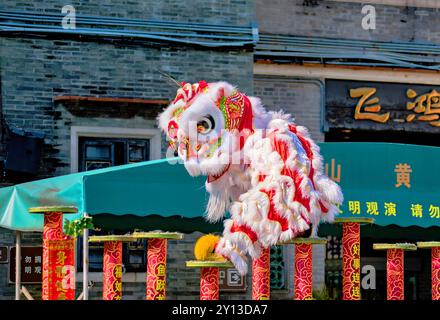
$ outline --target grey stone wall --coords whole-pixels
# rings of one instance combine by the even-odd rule
[[[16,0],[2,0],[0,7],[1,10],[36,12],[43,13],[55,13],[60,14],[63,6],[70,5],[74,7],[78,15],[102,16],[124,18],[189,22],[220,24],[245,25],[249,25],[254,19],[254,2],[251,0],[201,0],[181,1],[173,0],[161,1],[149,0],[141,1],[137,0],[133,1],[129,0],[92,0],[88,1],[74,0],[65,1],[61,0],[36,0],[32,1]]]
[[[105,111],[98,117],[73,116],[52,102],[53,97],[59,95],[76,95],[106,97],[122,97],[152,99],[172,99],[177,89],[163,78],[157,70],[171,74],[180,81],[194,82],[203,79],[210,81],[227,80],[237,85],[245,92],[252,93],[252,75],[253,53],[239,49],[229,50],[205,50],[183,46],[175,47],[166,43],[160,46],[133,45],[129,43],[102,43],[61,39],[43,39],[12,37],[2,37],[0,41],[0,66],[4,114],[8,124],[24,129],[42,131],[46,136],[39,178],[68,173],[70,165],[69,142],[71,125],[87,125],[92,122],[99,127],[105,120]],[[194,0],[190,2],[174,1],[96,1],[69,1],[75,8],[78,15],[106,16],[167,21],[193,22],[223,25],[249,25],[254,19],[254,2],[249,0],[209,1]],[[0,3],[0,10],[6,10],[45,13],[61,13],[61,8],[67,3],[58,0],[32,1],[5,0]],[[122,121],[113,118],[113,126],[141,128],[153,128],[155,115],[131,117]]]
[[[406,41],[440,43],[440,15],[437,9],[396,6],[374,5],[376,9],[376,30],[364,30],[360,24],[364,16],[361,12],[364,3],[336,2],[323,0],[315,1],[293,0],[276,0],[270,1],[256,0],[256,12],[260,33],[283,34],[305,36],[378,41]]]
[[[201,80],[212,81],[227,80],[248,94],[253,93],[253,53],[248,49],[203,49],[190,46],[173,46],[167,43],[158,46],[135,44],[125,41],[116,42],[60,38],[2,35],[0,39],[0,67],[2,103],[5,119],[10,126],[43,132],[46,136],[39,174],[36,178],[43,178],[70,172],[70,126],[87,126],[142,129],[155,128],[157,111],[150,111],[148,106],[130,115],[110,116],[108,108],[103,110],[100,115],[84,108],[70,109],[66,105],[53,103],[53,97],[58,95],[154,99],[171,100],[175,96],[176,88],[163,78],[157,70],[171,74],[180,81],[195,82]],[[168,21],[191,22],[235,26],[248,26],[254,19],[254,2],[250,0],[139,1],[96,0],[92,1],[69,1],[79,15],[106,16]],[[185,269],[184,262],[193,258],[192,249],[196,235],[188,235],[184,241],[169,244],[168,295],[169,299],[198,298],[198,271]],[[47,0],[27,1],[5,0],[0,2],[0,10],[22,11],[46,13],[60,13],[62,6],[67,4],[63,1]],[[145,283],[139,279],[139,275],[127,274],[123,289],[125,299],[143,299],[145,295]],[[8,284],[8,265],[0,265],[0,299],[14,299],[14,284]],[[0,229],[0,245],[14,246],[15,236],[11,231]],[[23,244],[41,245],[41,233],[31,233],[24,236]],[[91,291],[91,298],[101,299],[102,283],[98,281]],[[40,286],[26,286],[37,300],[42,296]],[[77,295],[81,292],[81,278],[78,278]]]
[[[69,173],[70,125],[86,125],[92,122],[98,127],[109,120],[104,111],[101,115],[92,117],[86,115],[74,116],[65,109],[55,105],[52,100],[54,96],[63,95],[109,97],[122,97],[152,99],[171,99],[175,97],[176,88],[163,78],[157,70],[161,70],[171,74],[181,81],[194,82],[201,80],[214,81],[225,79],[239,86],[244,92],[252,92],[252,76],[253,56],[251,52],[241,51],[229,51],[197,50],[193,48],[173,48],[165,46],[160,48],[133,47],[109,44],[63,40],[0,38],[2,57],[0,64],[2,82],[3,108],[7,124],[17,127],[44,132],[46,137],[40,177]],[[155,127],[155,115],[143,115],[143,117],[134,117],[120,121],[113,119],[111,126],[146,128]]]
[[[254,95],[260,98],[267,109],[277,111],[282,110],[286,113],[290,113],[294,118],[297,124],[307,127],[313,139],[318,142],[324,141],[324,135],[321,129],[321,117],[323,93],[323,83],[315,79],[296,79],[285,77],[273,77],[254,75]]]

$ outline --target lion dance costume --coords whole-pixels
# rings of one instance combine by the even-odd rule
[[[323,161],[319,148],[311,139],[306,128],[295,124],[290,115],[279,112],[266,111],[258,98],[246,96],[229,83],[223,82],[208,83],[201,81],[193,84],[183,82],[174,100],[159,117],[159,125],[170,140],[170,145],[183,161],[186,169],[191,176],[207,175],[206,189],[210,195],[206,211],[206,218],[212,222],[221,221],[228,211],[231,216],[224,220],[224,228],[223,235],[213,247],[217,256],[222,256],[230,260],[241,274],[247,274],[247,253],[253,258],[258,258],[262,249],[302,235],[310,228],[311,236],[316,236],[318,226],[321,221],[332,222],[343,199],[340,187],[323,173]]]

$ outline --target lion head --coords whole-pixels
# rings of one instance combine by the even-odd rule
[[[184,83],[177,91],[177,95],[170,105],[159,116],[159,126],[166,134],[172,148],[184,162],[187,171],[193,176],[203,175],[212,176],[218,175],[225,171],[234,159],[234,154],[238,154],[243,145],[246,136],[252,133],[263,112],[257,108],[259,100],[253,97],[248,97],[233,86],[225,82],[206,83],[204,80],[194,84]],[[240,156],[235,160],[240,161]]]

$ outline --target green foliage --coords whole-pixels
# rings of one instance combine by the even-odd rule
[[[312,297],[313,295],[313,300],[336,300],[332,297],[331,297],[326,287],[321,288],[323,289],[317,290],[313,290]]]
[[[92,221],[92,217],[83,217],[81,218],[76,220],[70,221],[67,219],[65,219],[64,228],[64,233],[67,235],[75,238],[82,235],[84,229],[94,229],[94,226]]]

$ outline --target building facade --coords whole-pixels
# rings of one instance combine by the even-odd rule
[[[314,139],[321,142],[386,142],[438,146],[438,128],[435,121],[438,117],[438,109],[434,110],[438,101],[439,67],[435,60],[439,52],[439,29],[437,23],[440,19],[439,4],[433,1],[298,1],[257,1],[256,14],[259,27],[259,41],[256,46],[254,57],[254,93],[262,98],[269,108],[282,108],[294,114],[297,122],[309,128]],[[369,265],[376,269],[376,288],[372,290],[362,290],[361,297],[367,299],[385,299],[386,285],[385,256],[371,249],[374,242],[401,242],[439,239],[438,226],[427,229],[413,227],[401,228],[394,226],[382,228],[374,226],[362,228],[361,257],[362,267]],[[428,252],[420,251],[406,255],[405,293],[406,299],[430,299],[430,258]],[[324,281],[329,295],[335,298],[341,298],[341,255],[340,230],[329,230],[322,226],[320,235],[330,237],[325,254],[318,263],[323,266]],[[428,112],[421,100],[432,101]],[[378,211],[373,214],[384,214],[383,208],[379,206]],[[369,211],[365,205],[361,210]]]
[[[175,95],[176,88],[163,73],[185,82],[225,80],[236,85],[246,94],[260,97],[269,110],[281,109],[293,114],[297,123],[307,127],[316,141],[378,141],[437,145],[438,127],[423,121],[395,122],[406,113],[404,101],[409,87],[419,94],[430,92],[440,85],[438,54],[440,46],[440,7],[436,1],[423,0],[417,1],[383,0],[369,1],[369,7],[360,1],[294,0],[264,1],[260,0],[158,1],[71,1],[67,4],[57,0],[27,2],[3,0],[0,6],[0,67],[2,131],[0,149],[3,186],[53,176],[164,157],[167,143],[155,124],[157,115]],[[185,241],[169,241],[168,298],[198,298],[198,272],[184,268],[184,261],[192,259],[192,246],[199,233],[185,235]],[[333,240],[327,248],[316,246],[314,250],[314,285],[317,290],[327,287],[332,297],[338,297],[337,283],[340,279],[340,249],[336,232],[324,234]],[[286,299],[293,296],[293,247],[272,249],[272,298]],[[127,245],[128,256],[123,281],[123,299],[144,299],[145,281],[143,243]],[[380,112],[392,114],[386,122],[354,118],[357,95],[350,95],[350,88],[374,88],[382,101]],[[427,256],[414,256],[411,298],[427,298],[429,281],[420,275],[427,267]],[[91,298],[99,299],[102,288],[99,256],[100,248],[92,248],[91,271]],[[0,264],[0,299],[13,299],[14,287],[9,281],[8,264]],[[19,161],[24,156],[13,152],[21,147],[24,139],[31,147],[36,169]],[[251,291],[249,275],[245,289],[237,292],[221,292],[221,299],[249,299]],[[14,232],[2,229],[0,246],[14,246]],[[41,233],[29,233],[24,235],[24,245],[40,245]],[[367,250],[366,262],[379,267],[383,261]],[[36,298],[39,294],[39,285],[27,285]],[[388,98],[388,92],[402,92],[402,97]],[[363,293],[365,297],[380,298],[380,294]]]

